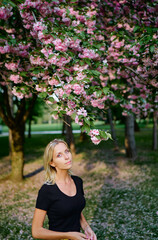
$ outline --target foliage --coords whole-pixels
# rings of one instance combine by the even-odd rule
[[[95,116],[91,107],[95,108],[105,109],[112,105],[118,104],[122,107],[124,116],[132,112],[140,117],[142,115],[147,116],[148,112],[155,111],[157,104],[157,84],[156,80],[157,72],[156,66],[157,60],[157,23],[156,12],[157,8],[156,1],[129,1],[125,0],[121,1],[88,1],[42,1],[44,0],[36,1],[25,0],[27,1],[14,1],[17,5],[13,4],[11,0],[8,6],[4,0],[4,5],[1,9],[1,18],[2,38],[0,50],[2,54],[2,81],[2,89],[10,86],[14,95],[19,99],[31,97],[32,93],[36,93],[49,104],[53,106],[54,118],[61,117],[65,113],[69,115],[80,125],[83,132],[87,132],[91,137],[92,141],[97,144],[103,139],[108,140],[111,135],[104,131],[90,131]],[[154,92],[153,96],[150,95]]]

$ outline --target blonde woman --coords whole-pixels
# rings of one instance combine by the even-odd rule
[[[36,203],[32,226],[32,237],[40,239],[55,239],[59,240],[61,239],[82,240],[86,239],[91,240],[97,240],[96,236],[88,224],[82,212],[82,211],[85,206],[85,201],[83,189],[83,184],[82,179],[76,176],[71,175],[70,170],[72,166],[72,155],[65,141],[59,139],[55,139],[47,145],[44,155],[44,164],[46,176],[46,181],[43,185],[39,191]],[[49,223],[49,230],[44,228],[43,225],[46,214],[48,215]],[[83,229],[84,233],[80,232],[81,228]]]

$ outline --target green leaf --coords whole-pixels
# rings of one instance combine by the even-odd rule
[[[46,92],[42,92],[37,95],[41,98],[46,98],[47,97],[47,93]]]
[[[66,70],[63,71],[65,75],[70,76],[70,73]]]
[[[88,134],[90,131],[90,126],[85,123],[81,128],[81,129],[82,132],[86,131]]]
[[[133,32],[137,32],[140,28],[140,26],[135,26],[133,30]]]
[[[58,111],[52,111],[51,113],[55,115],[59,114],[58,113]]]
[[[95,70],[91,70],[91,71],[95,76],[99,76],[101,73],[99,71]]]
[[[6,5],[10,4],[9,5],[13,7],[17,7],[17,5],[12,2],[14,1],[8,0],[3,0],[2,3],[2,4]],[[17,0],[17,4],[19,2],[20,3],[22,2],[18,1]]]
[[[91,65],[91,60],[86,58],[83,60],[89,65]]]
[[[89,119],[85,118],[84,120],[86,123],[87,124],[90,126],[90,124],[91,124]]]
[[[29,72],[22,72],[21,71],[20,76],[25,77],[27,77],[28,73]]]
[[[85,38],[85,32],[83,30],[80,34],[80,35],[84,40]]]
[[[149,47],[151,53],[153,53],[155,49],[155,46],[153,45]]]
[[[109,88],[105,87],[103,89],[104,94],[107,95],[109,92]]]
[[[100,97],[102,94],[102,90],[98,90],[96,93],[97,97]]]

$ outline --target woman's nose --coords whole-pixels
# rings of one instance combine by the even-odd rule
[[[65,159],[68,159],[69,157],[67,153],[64,154]]]

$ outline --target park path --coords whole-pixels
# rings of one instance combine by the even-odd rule
[[[63,132],[60,130],[55,130],[53,131],[32,131],[31,134],[38,134],[36,135],[41,134],[60,134]],[[0,137],[7,136],[10,134],[7,132],[3,132],[5,133],[1,133],[0,136]],[[78,130],[73,130],[73,133],[79,133],[82,131]],[[28,132],[25,132],[25,135],[28,135]]]

